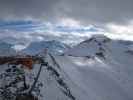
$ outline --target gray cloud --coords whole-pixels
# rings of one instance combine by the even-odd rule
[[[95,23],[93,24],[98,23],[103,24],[112,22],[117,23],[123,23],[123,22],[125,23],[133,18],[133,8],[132,3],[133,5],[133,0],[77,0],[79,1],[75,0],[66,0],[64,3],[64,10],[65,14],[69,17],[69,16],[78,19],[76,20],[81,20],[88,23]]]
[[[133,19],[133,8],[132,3],[133,5],[133,0],[0,0],[0,19],[20,18],[31,17],[31,18],[48,20],[49,21],[55,21],[55,22],[60,20],[60,17],[64,17],[76,19],[82,23],[89,24],[102,24],[114,22],[115,23],[126,23],[129,21]]]
[[[55,6],[56,8],[56,2],[57,4],[59,0],[0,0],[0,18],[3,19],[15,19],[13,18],[20,19],[18,18],[23,19],[24,19],[28,17],[35,18],[40,18],[47,19],[52,18],[49,16],[53,16],[55,15],[54,8]]]

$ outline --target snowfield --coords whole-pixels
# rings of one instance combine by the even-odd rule
[[[122,42],[118,40],[112,40],[104,36],[93,36],[92,38],[83,42],[76,46],[75,46],[66,52],[62,55],[58,55],[48,54],[42,59],[46,62],[48,62],[48,65],[44,65],[42,68],[40,76],[35,89],[34,88],[33,94],[37,96],[39,100],[133,100],[133,94],[132,96],[133,90],[133,54],[132,47],[133,43],[129,43],[126,41]],[[41,64],[35,64],[33,69],[29,72],[26,68],[24,71],[26,76],[26,81],[29,86],[31,86],[34,81],[34,78],[38,72],[39,68]],[[8,68],[7,65],[1,65],[1,73],[2,73]],[[1,79],[0,85],[2,86],[3,81]]]

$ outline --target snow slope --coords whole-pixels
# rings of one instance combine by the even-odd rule
[[[48,62],[48,66],[43,66],[43,68],[41,71],[41,75],[40,75],[38,84],[42,84],[40,89],[39,90],[40,92],[38,96],[40,100],[94,100],[133,100],[133,69],[132,65],[133,65],[132,59],[133,59],[132,47],[133,43],[129,43],[126,41],[112,40],[104,36],[98,36],[97,35],[90,38],[90,39],[83,42],[69,50],[63,55],[62,56],[56,55],[50,53],[46,55],[43,59],[44,61]],[[27,79],[26,77],[26,79],[28,84],[30,85],[34,82],[34,77],[37,73],[39,69],[40,64],[35,64],[33,70],[29,71],[26,70]],[[2,66],[0,66],[2,70],[4,70]]]
[[[73,92],[75,96],[78,100],[133,100],[133,94],[132,96],[133,90],[133,66],[132,68],[133,63],[132,58],[133,60],[133,56],[130,52],[126,52],[130,49],[127,47],[131,46],[116,40],[111,40],[105,37],[101,36],[95,37],[97,36],[93,37],[89,40],[83,42],[66,52],[65,56],[57,56],[55,57],[57,61],[64,71],[67,74],[74,85]],[[103,54],[102,56],[100,55]],[[74,89],[76,88],[77,90]]]

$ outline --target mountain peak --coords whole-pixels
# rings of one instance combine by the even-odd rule
[[[103,35],[97,34],[99,35],[94,35],[89,39],[82,42],[76,46],[75,46],[71,49],[66,52],[66,54],[74,56],[91,56],[98,55],[102,53],[103,55],[107,50],[106,46],[108,42],[109,44],[111,40],[111,39],[104,35]]]
[[[90,38],[87,40],[86,40],[83,42],[82,43],[93,41],[97,42],[101,42],[105,43],[111,41],[111,39],[106,36],[102,34],[94,34],[96,35],[92,35],[91,38]]]

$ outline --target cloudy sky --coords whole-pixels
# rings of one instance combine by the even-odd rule
[[[91,36],[89,35],[96,34],[104,34],[109,36],[113,38],[120,38],[128,40],[133,40],[133,0],[0,0],[0,38],[1,40],[5,40],[11,42],[28,43],[32,41],[51,40],[53,39],[62,41],[69,44],[73,44],[81,41]]]

